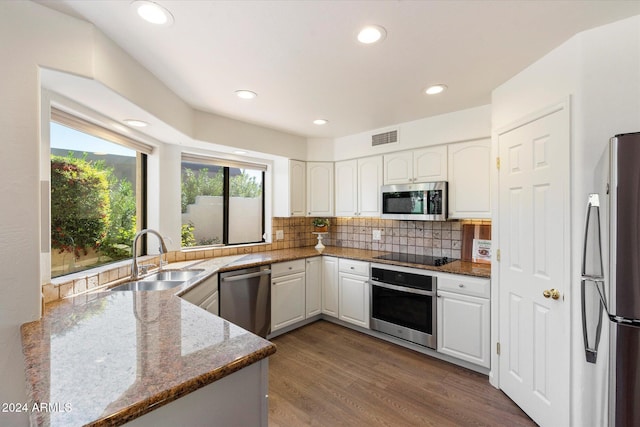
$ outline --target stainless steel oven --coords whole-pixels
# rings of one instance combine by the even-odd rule
[[[434,349],[437,347],[436,304],[437,279],[426,270],[390,265],[373,263],[371,267],[371,291],[370,324],[371,329],[375,330],[421,345]]]

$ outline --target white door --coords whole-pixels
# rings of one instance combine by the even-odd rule
[[[357,188],[358,210],[358,216],[377,217],[381,215],[381,205],[380,188],[383,182],[383,162],[381,156],[358,159],[357,164],[357,169],[358,184]]]
[[[540,426],[569,426],[570,390],[570,350],[569,189],[570,116],[567,105],[561,104],[498,134],[500,159],[499,182],[499,246],[501,258],[499,264],[500,338],[499,377],[500,387],[512,399]],[[559,290],[559,298],[544,297],[553,289]]]
[[[448,177],[447,164],[447,145],[440,145],[417,150],[414,150],[413,155],[413,165],[415,181],[420,182],[447,181]]]
[[[316,315],[321,314],[322,282],[322,257],[313,257],[306,260],[305,284],[306,288],[306,319]]]
[[[357,196],[358,188],[358,164],[357,160],[347,160],[349,161],[335,162],[335,216],[353,216],[357,215],[358,209],[358,200]]]

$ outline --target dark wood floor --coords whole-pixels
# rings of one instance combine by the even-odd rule
[[[269,427],[334,426],[536,426],[510,399],[490,385],[486,376],[325,321],[319,321],[271,340],[278,346],[277,353],[270,358],[269,411]]]

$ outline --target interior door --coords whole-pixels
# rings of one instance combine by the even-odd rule
[[[497,134],[500,157],[499,182],[499,246],[501,259],[499,263],[500,337],[499,381],[501,389],[541,426],[569,426],[570,390],[570,342],[569,199],[569,176],[570,118],[567,105],[562,104]]]

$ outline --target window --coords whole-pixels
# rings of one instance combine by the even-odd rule
[[[134,235],[144,222],[143,200],[142,196],[145,186],[144,172],[146,164],[146,154],[135,149],[135,144],[124,145],[110,141],[105,138],[120,140],[126,137],[111,138],[108,130],[78,119],[58,110],[53,110],[50,125],[51,177],[51,277],[56,277],[100,266],[131,257],[131,246]]]
[[[234,162],[202,156],[183,154],[181,172],[182,180],[182,247],[213,245],[230,245],[262,242],[264,233],[264,172],[266,168],[261,165]]]

